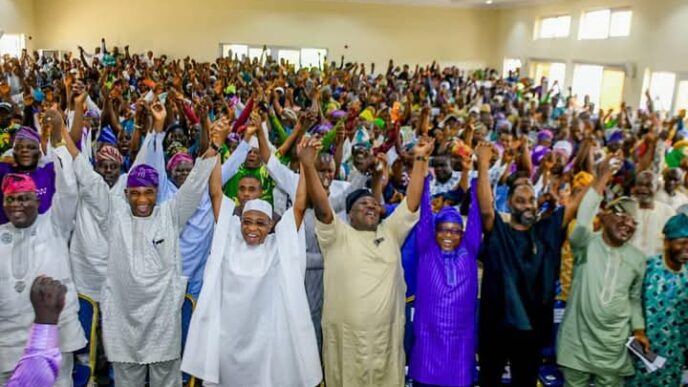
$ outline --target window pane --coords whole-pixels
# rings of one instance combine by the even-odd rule
[[[625,77],[625,73],[621,70],[605,69],[603,75],[600,102],[600,108],[606,110],[610,109],[619,110],[623,96],[623,89]]]
[[[322,49],[304,48],[301,51],[301,67],[320,67],[324,61],[327,54],[327,50]]]
[[[588,96],[591,103],[595,104],[595,106],[599,106],[601,86],[603,75],[603,67],[595,65],[575,65],[572,86],[572,91],[581,105],[585,99],[585,96]]]
[[[611,14],[611,19],[610,24],[609,35],[615,37],[629,36],[631,27],[632,11],[628,10],[622,10],[620,11],[613,11]]]
[[[688,81],[681,81],[679,84],[677,97],[675,109],[676,113],[683,109],[688,109]]]
[[[555,83],[553,82],[558,82],[560,88],[563,89],[565,79],[566,69],[566,65],[563,63],[551,63],[548,79],[550,80],[549,85],[550,88]]]
[[[556,26],[556,18],[543,18],[540,23],[540,31],[539,38],[552,38],[555,36]]]
[[[557,37],[562,38],[567,37],[569,36],[570,30],[571,20],[571,16],[566,15],[568,16],[561,16],[557,18],[556,38]]]
[[[656,110],[664,111],[668,111],[671,109],[676,79],[676,74],[667,72],[653,72],[650,81],[650,94],[654,102]]]
[[[521,68],[522,67],[522,63],[520,59],[505,58],[504,60],[503,67],[503,77],[507,77],[510,71],[516,71],[516,70]]]
[[[282,61],[283,59],[293,66],[298,69],[300,66],[300,50],[284,49],[279,49],[278,54],[278,61]]]
[[[248,50],[248,56],[252,61],[255,57],[256,58],[260,59],[261,55],[263,52],[263,48],[261,47],[250,47]],[[266,57],[271,54],[270,50],[268,47],[265,52],[265,57]]]
[[[584,13],[581,19],[579,34],[579,39],[604,39],[608,38],[610,17],[610,10],[608,9],[589,12]]]
[[[227,44],[223,45],[223,56],[228,56],[231,49],[232,53],[232,56],[238,56],[239,59],[242,59],[248,55],[248,46],[246,45],[234,44]]]
[[[5,54],[9,54],[10,56],[17,57],[21,56],[21,52],[25,47],[24,34],[4,34],[0,39],[0,56]]]

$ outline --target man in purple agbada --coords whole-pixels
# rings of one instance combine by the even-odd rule
[[[21,127],[15,134],[13,149],[13,156],[14,160],[13,164],[0,162],[0,181],[7,173],[14,173],[27,174],[32,178],[36,185],[36,192],[39,202],[39,206],[38,210],[39,214],[43,214],[50,208],[55,190],[55,171],[52,158],[48,157],[42,157],[40,146],[40,138],[38,133],[33,129],[29,127]],[[3,211],[0,211],[0,225],[4,224],[9,221]],[[3,199],[3,195],[0,192],[0,203]]]
[[[481,239],[482,227],[475,186],[471,190],[471,202],[465,232],[461,215],[454,207],[445,207],[434,217],[431,208],[428,177],[426,183],[421,206],[421,214],[416,230],[418,258],[414,329],[415,341],[411,353],[409,375],[414,381],[414,385],[451,386],[472,386],[475,366],[476,338],[476,313],[478,290],[477,258]]]

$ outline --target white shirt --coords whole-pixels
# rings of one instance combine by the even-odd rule
[[[35,278],[39,275],[47,275],[62,282],[67,288],[64,308],[59,317],[60,352],[72,352],[87,345],[84,333],[78,318],[79,307],[77,294],[71,274],[67,241],[73,225],[76,203],[76,182],[67,170],[71,164],[70,157],[55,162],[56,176],[56,191],[51,209],[39,216],[29,228],[18,229],[8,222],[0,227],[0,373],[12,370],[24,351],[35,315],[30,299],[30,289]]]
[[[661,202],[655,201],[653,209],[646,209],[638,208],[636,220],[638,224],[630,243],[644,253],[647,258],[664,253],[664,242],[663,227],[670,218],[676,214],[675,210],[669,206]]]

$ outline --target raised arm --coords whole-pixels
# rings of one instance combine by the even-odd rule
[[[307,195],[306,180],[303,174],[299,178],[293,208],[294,214],[297,230],[301,227],[303,221],[304,215],[307,205]]]
[[[428,170],[428,160],[434,148],[434,139],[423,137],[422,136],[414,148],[414,152],[415,160],[413,166],[407,191],[407,196],[406,200],[407,206],[410,212],[416,212],[419,208],[423,192],[424,180]]]
[[[420,217],[416,229],[416,249],[419,253],[427,250],[435,240],[435,235],[434,218],[432,210],[430,192],[430,186],[431,176],[429,175],[425,177],[424,186],[420,207]]]
[[[478,172],[477,195],[484,232],[491,232],[494,226],[495,217],[494,202],[489,177],[489,170],[493,149],[492,144],[485,142],[480,142],[476,148],[476,152],[478,159]]]
[[[309,140],[304,139],[301,149],[298,156],[301,162],[302,174],[305,178],[305,182],[307,187],[308,197],[314,208],[316,217],[321,223],[330,224],[334,221],[334,215],[329,203],[328,196],[321,182],[315,167],[315,160],[317,153],[317,147],[320,145],[318,141],[313,139]]]
[[[82,84],[77,83],[74,87],[73,93],[76,94],[74,101],[74,116],[70,132],[70,136],[75,144],[81,143],[82,132],[83,128],[83,119],[85,102],[88,94]]]

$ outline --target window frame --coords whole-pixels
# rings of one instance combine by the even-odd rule
[[[559,14],[539,17],[536,21],[535,26],[534,40],[566,39],[571,37],[571,29],[573,18],[571,14]],[[543,23],[547,20],[552,20],[556,23],[558,19],[562,18],[568,18],[568,27],[565,35],[561,35],[561,36],[554,34],[551,36],[542,36],[543,27]]]
[[[632,7],[610,7],[608,8],[595,8],[582,11],[579,21],[578,30],[578,36],[577,38],[579,41],[584,40],[588,41],[603,40],[622,38],[630,38],[632,30],[633,12]],[[597,12],[604,12],[608,12],[606,29],[603,36],[599,37],[587,37],[584,27],[584,23],[586,15]],[[623,12],[628,12],[630,13],[628,29],[627,35],[611,35],[612,25],[612,21],[614,13],[620,13]]]

